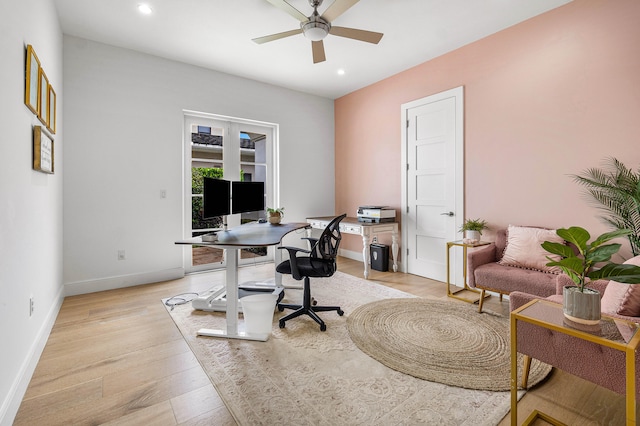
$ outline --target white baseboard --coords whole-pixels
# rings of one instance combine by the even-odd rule
[[[339,256],[358,261],[363,262],[363,256],[362,252],[358,252],[341,249],[339,249]]]
[[[65,296],[71,296],[134,286],[182,278],[186,275],[183,267],[134,274],[91,280],[74,282],[65,284]]]
[[[64,299],[64,288],[61,287],[56,297],[55,302],[50,309],[30,349],[7,395],[0,408],[0,425],[5,426],[11,426],[14,420],[39,360],[48,340],[49,336],[61,307]]]

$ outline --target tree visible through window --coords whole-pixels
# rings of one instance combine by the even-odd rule
[[[210,219],[203,219],[203,181],[204,177],[223,179],[223,168],[210,168],[192,167],[192,231],[199,231],[197,235],[208,232],[208,230],[222,227],[222,218],[218,217]]]

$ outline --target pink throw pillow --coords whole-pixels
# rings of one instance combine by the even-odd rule
[[[621,283],[611,280],[607,285],[603,296],[601,300],[601,311],[604,313],[613,313],[621,315],[637,317],[640,316],[640,284],[627,284]],[[640,266],[640,255],[623,262],[629,264]]]
[[[557,256],[553,255],[542,248],[541,244],[547,241],[562,243],[566,243],[563,239],[557,235],[555,230],[550,230],[542,228],[518,226],[509,225],[507,231],[507,243],[502,258],[498,263],[504,265],[536,270],[544,272],[557,273],[561,272],[560,268],[545,266],[549,261],[546,256],[560,258]]]

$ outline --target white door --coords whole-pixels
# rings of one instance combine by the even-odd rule
[[[458,239],[457,231],[463,220],[463,89],[460,87],[406,104],[402,105],[404,131],[403,175],[403,209],[402,228],[404,252],[404,264],[406,272],[446,282],[446,242]],[[452,283],[462,283],[461,254],[451,252]]]

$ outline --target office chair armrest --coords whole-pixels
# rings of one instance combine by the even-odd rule
[[[277,249],[286,249],[289,254],[289,258],[291,269],[291,273],[294,279],[299,280],[303,277],[299,273],[297,262],[297,258],[296,256],[298,252],[306,253],[311,255],[311,250],[304,249],[297,247],[286,246],[282,246]]]
[[[311,252],[310,253],[312,257],[316,257],[316,258],[320,257],[317,248],[318,238],[308,237],[304,237],[300,239],[307,240],[308,240],[311,248]]]
[[[311,251],[307,249],[299,248],[301,247],[285,246],[279,246],[278,249],[286,249],[289,253],[290,256],[295,256],[295,253],[300,252],[307,253],[307,254],[311,253]]]

